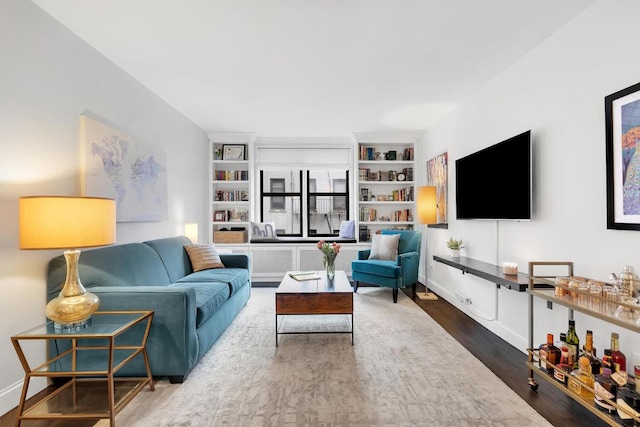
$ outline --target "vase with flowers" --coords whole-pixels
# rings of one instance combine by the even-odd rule
[[[328,243],[323,240],[320,240],[317,245],[318,249],[323,253],[323,265],[325,269],[328,279],[332,281],[335,276],[335,260],[340,250],[340,245],[334,242],[332,243]]]

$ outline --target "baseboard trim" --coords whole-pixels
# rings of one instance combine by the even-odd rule
[[[23,385],[23,379],[14,383],[2,390],[0,390],[0,414],[5,414],[18,406]],[[48,386],[46,377],[33,377],[30,381],[28,395],[27,393],[27,398],[31,397],[43,390]]]

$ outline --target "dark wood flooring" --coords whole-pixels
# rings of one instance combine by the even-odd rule
[[[537,391],[532,391],[528,383],[529,370],[526,365],[527,356],[519,350],[511,345],[441,298],[436,301],[422,301],[417,299],[413,300],[453,337],[475,356],[509,387],[554,426],[604,426],[608,425],[578,403],[542,379],[537,380],[539,387]],[[411,289],[404,289],[405,294],[411,298]],[[424,287],[419,285],[417,290],[424,292]]]
[[[488,367],[500,379],[554,426],[607,426],[604,422],[550,384],[546,384],[543,380],[538,380],[539,386],[537,392],[532,391],[528,384],[528,369],[525,364],[527,358],[526,355],[479,324],[443,299],[435,301],[422,301],[415,299],[415,303],[423,309],[451,335]],[[87,421],[32,421],[23,423],[23,426],[42,427],[62,426],[67,427],[91,427],[95,422]],[[15,409],[0,417],[0,427],[12,427],[15,420]],[[52,386],[40,393],[48,393],[54,390]],[[411,290],[406,288],[405,293],[411,298]]]

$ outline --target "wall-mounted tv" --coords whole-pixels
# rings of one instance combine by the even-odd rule
[[[532,155],[531,132],[530,130],[479,151],[456,160],[455,165],[456,187],[456,219],[527,220],[531,220],[532,212]]]

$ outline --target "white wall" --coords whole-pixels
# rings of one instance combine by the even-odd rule
[[[79,118],[82,113],[91,112],[117,125],[140,141],[164,149],[167,154],[169,209],[169,221],[155,222],[119,223],[117,229],[117,244],[182,234],[184,223],[199,222],[201,233],[208,228],[208,205],[203,196],[208,193],[207,137],[203,131],[30,2],[22,0],[0,0],[0,7],[0,146],[0,235],[0,360],[0,415],[17,406],[23,372],[10,341],[11,336],[44,321],[46,262],[61,251],[19,251],[18,246],[18,197],[29,195],[80,195]],[[38,357],[43,357],[44,351],[42,346],[32,351]]]
[[[421,163],[447,150],[449,154],[449,229],[427,229],[427,259],[431,260],[433,254],[446,254],[445,241],[451,236],[464,240],[467,247],[461,255],[500,265],[504,260],[517,262],[521,271],[526,273],[528,261],[575,261],[576,274],[606,280],[610,272],[619,273],[624,265],[640,266],[639,248],[640,232],[606,229],[605,149],[604,97],[640,81],[640,63],[636,19],[640,14],[640,2],[632,0],[599,0],[476,93],[449,115],[427,131],[421,138]],[[534,219],[530,222],[458,221],[455,217],[455,160],[461,157],[527,130],[532,129],[534,149]],[[483,316],[478,316],[455,303],[478,321],[523,351],[528,343],[527,294],[501,289],[496,291],[496,285],[435,262],[428,270],[430,288],[454,303],[453,292],[458,290],[472,297],[472,308]],[[610,332],[621,331],[621,346],[631,366],[634,351],[640,352],[640,340],[636,335],[599,321],[576,314],[577,333],[583,341],[586,329],[593,329],[597,349],[609,348]],[[558,306],[548,311],[544,302],[535,301],[535,344],[543,343],[546,332],[557,334],[567,330],[567,310]]]

